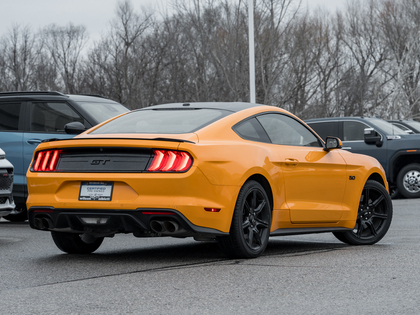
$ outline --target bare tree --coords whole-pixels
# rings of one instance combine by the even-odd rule
[[[37,69],[33,66],[37,64],[37,57],[36,36],[31,33],[29,26],[23,27],[18,25],[14,25],[8,35],[3,39],[2,44],[1,52],[3,63],[3,77],[1,81],[4,89],[9,90],[19,91],[31,89],[34,87],[34,74]]]
[[[409,117],[420,118],[419,108],[420,96],[420,45],[419,41],[420,27],[420,4],[418,1],[404,0],[397,0],[395,1],[386,1],[381,4],[380,13],[380,22],[386,43],[390,50],[392,58],[390,59],[387,73],[392,79],[392,98],[388,115],[394,118],[405,118]]]
[[[65,93],[78,93],[80,87],[78,82],[79,78],[77,77],[82,58],[82,53],[87,41],[88,37],[86,29],[84,26],[76,26],[71,23],[63,27],[53,24],[46,27],[43,32],[43,39],[46,50],[60,72],[64,85]]]

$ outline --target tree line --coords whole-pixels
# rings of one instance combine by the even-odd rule
[[[173,0],[172,13],[164,15],[146,8],[138,12],[129,0],[117,2],[117,8],[106,34],[100,40],[90,43],[86,26],[69,24],[63,26],[52,24],[34,33],[29,26],[15,25],[0,38],[0,91],[51,90],[74,94],[100,94],[124,104],[132,109],[170,102],[249,101],[248,12],[248,0]],[[310,10],[302,6],[300,0],[255,0],[255,48],[256,94],[257,103],[279,106],[303,118],[338,116],[378,116],[384,118],[420,118],[420,0],[350,0],[342,10],[334,12],[321,8]]]

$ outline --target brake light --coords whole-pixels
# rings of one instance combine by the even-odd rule
[[[37,152],[33,166],[33,171],[40,172],[44,172],[57,171],[56,168],[60,156],[61,150],[46,150],[48,151],[43,151]]]
[[[186,152],[171,150],[154,150],[154,156],[152,162],[147,170],[147,171],[152,172],[185,172],[191,167],[193,160],[190,154]]]

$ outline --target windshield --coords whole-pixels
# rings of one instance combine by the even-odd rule
[[[77,103],[81,105],[83,109],[87,112],[99,123],[121,114],[130,111],[125,107],[118,103],[114,103],[106,102],[102,103],[98,102],[86,102],[78,101]]]
[[[403,121],[410,126],[411,126],[417,130],[420,130],[420,122],[412,120],[412,121],[410,120],[406,120],[408,121]]]
[[[232,112],[219,109],[178,109],[171,108],[167,109],[140,110],[131,112],[108,123],[91,132],[91,134],[104,134],[127,133],[165,134],[175,134],[190,133],[202,128],[230,114]]]
[[[383,131],[388,135],[407,135],[407,133],[405,131],[398,127],[386,121],[381,119],[373,118],[374,119],[369,119],[369,120],[372,124],[376,126]]]

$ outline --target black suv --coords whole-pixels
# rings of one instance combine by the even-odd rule
[[[4,218],[13,221],[19,221],[26,220],[26,199],[27,195],[26,178],[26,172],[31,161],[34,150],[42,140],[54,138],[69,138],[97,124],[115,116],[128,111],[126,107],[116,102],[99,96],[77,95],[67,95],[57,92],[1,92],[0,97],[0,146],[6,153],[8,160],[14,165],[14,176],[13,195],[16,206],[15,210]]]
[[[328,136],[335,136],[340,138],[343,143],[343,149],[358,153],[369,155],[376,158],[381,164],[385,170],[390,188],[391,196],[395,198],[400,194],[407,198],[416,198],[420,197],[420,134],[408,134],[403,130],[396,126],[386,121],[379,118],[357,117],[341,117],[337,118],[326,118],[306,120],[306,123],[310,126],[324,139]]]

